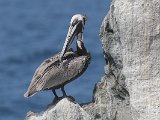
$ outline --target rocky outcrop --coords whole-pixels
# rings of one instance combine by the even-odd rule
[[[75,103],[70,101],[69,99],[65,98],[61,100],[54,106],[52,106],[49,108],[44,112],[38,113],[28,112],[26,118],[26,120],[90,120],[91,118],[87,112],[86,114],[86,111],[81,108],[80,105],[79,105]]]
[[[92,102],[81,107],[77,104],[70,102],[66,99],[62,100],[53,107],[42,114],[32,114],[27,118],[35,118],[27,120],[32,120],[41,119],[40,117],[50,120],[51,115],[53,120],[76,120],[87,120],[91,119],[98,120],[160,120],[160,0],[112,0],[109,13],[105,17],[100,30],[100,36],[104,53],[105,61],[106,59],[105,73],[100,82],[96,84],[95,88]],[[67,110],[63,108],[67,108]]]
[[[103,47],[106,60],[105,74],[103,85],[107,83],[106,92],[108,95],[105,97],[110,98],[108,106],[110,105],[110,108],[107,108],[108,119],[113,120],[116,116],[116,120],[160,120],[160,64],[160,4],[160,0],[113,0],[108,14],[105,18],[101,27],[100,35]]]

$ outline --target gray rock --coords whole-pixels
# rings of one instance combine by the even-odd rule
[[[51,108],[42,113],[35,114],[35,113],[28,115],[27,120],[40,120],[44,119],[49,120],[87,120],[91,119],[96,120],[160,120],[160,0],[112,0],[109,12],[103,21],[100,31],[100,36],[103,47],[105,61],[106,59],[105,73],[100,82],[96,84],[93,95],[93,101],[80,107],[79,105],[64,99]]]
[[[66,98],[65,98],[60,101],[54,106],[52,106],[49,108],[44,112],[38,113],[28,112],[26,118],[26,120],[89,120],[91,119],[90,115],[77,104],[70,101]]]
[[[149,1],[145,0],[112,0],[112,2],[109,13],[105,18],[101,26],[100,35],[103,47],[106,60],[105,72],[106,74],[102,80],[102,86],[106,84],[106,96],[101,98],[106,100],[104,106],[106,106],[107,111],[106,115],[109,120],[160,120],[160,57],[160,0],[153,0]],[[95,99],[100,102],[98,93],[102,93],[103,92],[96,92]],[[97,87],[98,91],[103,91],[99,90],[99,84]]]

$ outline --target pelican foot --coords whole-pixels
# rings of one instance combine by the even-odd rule
[[[46,107],[48,108],[52,106],[55,106],[58,102],[64,98],[67,98],[69,101],[74,102],[75,100],[75,98],[71,96],[63,96],[61,97],[55,97],[52,102],[53,103],[51,103]]]
[[[56,104],[57,103],[64,98],[62,97],[55,97],[52,102],[52,104]]]
[[[55,97],[51,103],[47,106],[48,108],[55,105],[62,99],[64,98],[62,97]]]
[[[75,100],[75,98],[71,96],[65,96],[62,98],[67,98],[69,101],[74,102]]]

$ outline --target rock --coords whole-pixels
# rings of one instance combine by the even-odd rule
[[[93,101],[80,107],[79,105],[69,101],[67,99],[63,99],[59,102],[53,107],[49,109],[42,113],[35,114],[35,113],[30,114],[27,118],[27,120],[40,120],[44,119],[49,120],[51,119],[56,120],[99,120],[160,120],[160,0],[112,0],[111,6],[109,11],[107,15],[104,19],[100,31],[100,36],[104,52],[104,57],[106,61],[105,74],[102,78],[100,82],[96,84],[93,95]]]
[[[106,74],[103,78],[101,82],[97,84],[95,95],[94,97],[96,106],[98,106],[94,111],[98,110],[101,116],[106,116],[104,119],[108,118],[108,120],[160,120],[160,56],[160,0],[145,1],[147,0],[112,0],[109,13],[105,18],[102,24],[100,32],[101,41],[103,46],[106,61],[105,72]],[[106,110],[105,114],[103,108],[107,109]],[[91,113],[95,113],[92,110]]]
[[[70,101],[66,98],[65,98],[61,100],[54,106],[52,106],[49,108],[44,112],[38,113],[28,112],[26,118],[26,120],[89,120],[91,119],[90,115],[77,104]]]

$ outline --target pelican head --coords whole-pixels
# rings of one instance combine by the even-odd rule
[[[63,48],[60,56],[60,59],[61,61],[66,51],[69,47],[73,41],[74,37],[78,35],[79,33],[83,33],[84,26],[86,21],[86,16],[84,16],[80,14],[77,14],[75,15],[71,18],[70,25],[67,35]]]

